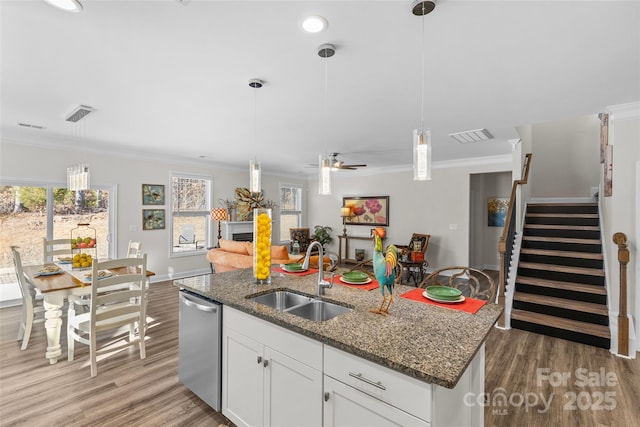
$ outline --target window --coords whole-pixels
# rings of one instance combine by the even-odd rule
[[[282,244],[290,241],[290,235],[289,228],[301,228],[302,208],[302,189],[300,186],[285,184],[280,184],[280,234],[279,239]]]
[[[113,231],[115,204],[115,188],[94,186],[89,191],[69,191],[62,185],[46,183],[13,181],[4,180],[0,188],[0,222],[2,229],[0,236],[0,270],[13,269],[13,264],[10,246],[17,245],[20,249],[22,261],[25,265],[43,264],[42,239],[70,238],[72,231],[80,223],[89,223],[96,233],[96,255],[100,258],[114,258],[116,245]]]
[[[170,211],[171,219],[167,222],[171,228],[171,255],[192,255],[196,253],[204,253],[211,244],[211,239],[209,227],[210,222],[209,218],[211,195],[211,177],[180,173],[171,173],[171,204]]]

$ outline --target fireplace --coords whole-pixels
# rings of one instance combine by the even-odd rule
[[[221,221],[221,233],[222,239],[228,240],[247,241],[252,241],[253,229],[253,221]]]
[[[253,241],[253,232],[244,232],[240,233],[233,233],[232,236],[232,240],[236,241],[249,242]]]

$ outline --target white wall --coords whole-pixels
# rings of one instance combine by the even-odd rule
[[[600,146],[599,133],[600,121],[596,115],[591,115],[560,121],[532,125],[533,151],[533,160],[532,165],[535,172],[530,183],[531,197],[536,198],[562,198],[591,197],[591,187],[596,187],[599,182],[599,175],[597,167],[600,157]]]
[[[423,233],[432,235],[426,254],[430,268],[436,268],[452,265],[469,265],[469,211],[470,174],[511,171],[511,156],[492,159],[486,159],[486,164],[476,159],[476,164],[447,164],[443,163],[434,165],[431,181],[413,181],[411,171],[390,173],[382,175],[365,175],[366,171],[338,171],[333,173],[332,196],[317,196],[317,181],[309,184],[309,226],[320,225],[328,225],[333,228],[334,236],[342,234],[342,221],[339,213],[343,196],[390,196],[389,226],[385,243],[405,244],[409,242],[412,233]],[[348,235],[369,236],[371,226],[348,225]],[[337,236],[329,249],[338,252]],[[371,246],[364,244],[368,251],[367,255],[371,256]]]
[[[211,271],[204,254],[182,257],[169,258],[169,229],[142,231],[142,219],[141,184],[164,184],[168,190],[171,171],[208,175],[213,178],[213,207],[220,206],[217,199],[235,198],[235,187],[248,187],[248,170],[233,170],[212,167],[203,162],[173,162],[162,160],[127,157],[116,153],[112,154],[85,152],[81,155],[64,151],[0,142],[0,179],[17,179],[66,185],[66,169],[70,164],[85,160],[90,164],[92,185],[117,186],[117,209],[116,230],[117,254],[125,254],[129,239],[142,241],[144,251],[148,254],[149,269],[157,273],[153,281]],[[304,192],[308,182],[299,178],[263,175],[262,181],[265,198],[279,202],[279,183],[302,184]],[[212,222],[210,229],[215,241],[217,234],[217,225]],[[129,225],[137,225],[138,231],[129,231]],[[169,209],[168,199],[164,208]]]

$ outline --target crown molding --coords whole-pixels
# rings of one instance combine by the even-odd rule
[[[617,120],[621,120],[635,118],[640,118],[640,102],[634,102],[630,103],[622,104],[611,106],[606,107],[605,110],[611,116],[609,121]]]

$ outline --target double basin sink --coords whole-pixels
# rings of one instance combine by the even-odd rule
[[[346,312],[350,312],[353,309],[341,305],[318,299],[310,295],[302,294],[286,290],[274,290],[274,291],[256,296],[247,296],[248,300],[261,304],[266,305],[277,310],[295,315],[310,320],[318,322],[326,321]]]

